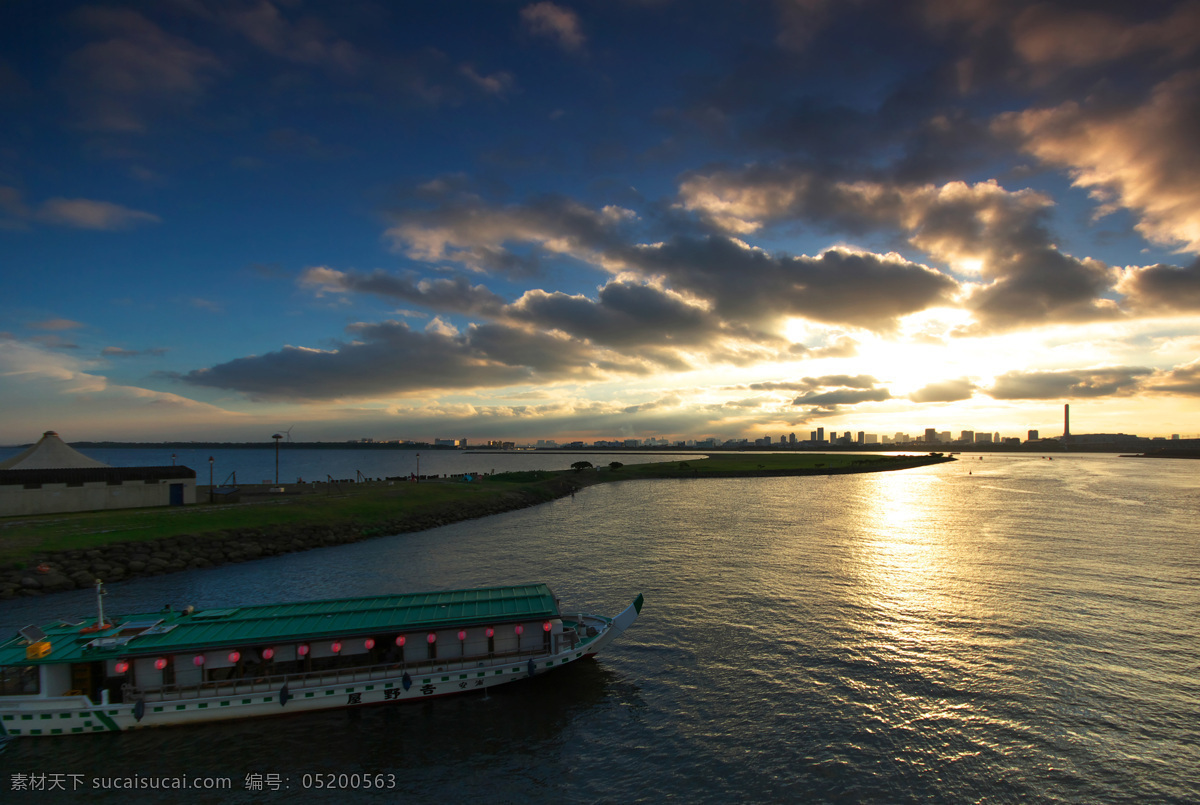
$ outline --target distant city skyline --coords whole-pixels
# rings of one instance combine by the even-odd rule
[[[587,441],[706,433],[751,440],[822,428],[879,433],[980,430],[1011,435],[1058,433],[1063,404],[1075,405],[1073,431],[1200,435],[1200,6],[1188,0],[1155,3],[997,2],[573,2],[553,0],[435,4],[266,0],[66,3],[0,3],[0,272],[0,443],[27,443],[51,428],[70,440],[257,440],[291,428],[297,440],[347,441],[366,435],[451,433],[475,439]]]

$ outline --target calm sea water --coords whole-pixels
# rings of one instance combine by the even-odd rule
[[[919,470],[843,477],[646,481],[592,487],[548,505],[424,532],[233,566],[111,585],[105,607],[116,612],[190,603],[200,607],[531,581],[549,582],[568,608],[617,613],[640,591],[647,597],[641,619],[607,652],[596,659],[492,692],[410,705],[108,735],[17,741],[0,758],[0,788],[8,802],[55,800],[50,794],[11,792],[12,774],[83,774],[88,784],[60,801],[176,801],[178,793],[90,791],[91,778],[124,774],[230,777],[232,793],[187,792],[186,802],[275,802],[299,795],[324,801],[684,802],[1196,802],[1200,796],[1200,463],[1096,456],[987,456]],[[0,604],[0,623],[12,627],[93,608],[86,592]],[[305,773],[392,773],[396,790],[305,792]],[[244,788],[249,774],[275,775],[289,790],[254,792]]]
[[[411,474],[434,475],[540,470],[564,470],[581,459],[603,467],[613,461],[631,464],[695,457],[694,452],[676,456],[659,454],[606,452],[595,454],[562,453],[554,451],[528,452],[478,453],[454,450],[349,449],[306,449],[280,444],[278,482],[285,484],[333,479],[380,478],[406,476]],[[230,480],[235,472],[237,482],[244,484],[273,483],[276,478],[276,452],[272,447],[223,450],[132,448],[88,449],[82,452],[89,457],[117,467],[146,466],[186,466],[196,471],[198,484],[209,483],[209,457],[213,458],[212,477],[216,485]],[[19,453],[23,448],[0,447],[0,462]]]

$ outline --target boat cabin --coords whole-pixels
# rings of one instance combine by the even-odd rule
[[[206,696],[219,691],[308,680],[329,675],[389,675],[513,663],[521,657],[554,654],[586,641],[588,626],[580,620],[563,622],[554,593],[544,583],[440,592],[326,600],[193,611],[191,607],[108,619],[105,623],[61,621],[42,627],[29,627],[0,647],[0,697],[86,696],[95,704]]]

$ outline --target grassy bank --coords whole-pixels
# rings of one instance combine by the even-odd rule
[[[200,492],[198,505],[176,508],[129,509],[0,519],[0,567],[54,552],[92,549],[119,542],[146,542],[179,535],[299,527],[335,526],[350,523],[361,527],[434,516],[445,519],[455,508],[473,511],[490,509],[489,503],[503,504],[505,497],[530,496],[547,501],[560,494],[544,479],[538,482],[516,479],[482,483],[444,482],[342,485],[337,490],[321,486],[315,494],[252,495],[235,504],[207,504],[207,487]]]
[[[207,504],[207,488],[202,488],[197,506],[106,511],[0,519],[0,567],[26,567],[58,554],[93,551],[118,544],[134,544],[186,537],[237,539],[242,535],[280,535],[291,531],[325,529],[354,532],[360,538],[414,530],[518,508],[561,497],[584,485],[625,480],[660,478],[740,477],[866,472],[899,469],[948,459],[926,457],[899,457],[796,453],[720,455],[692,460],[593,468],[581,471],[504,473],[470,482],[446,480],[411,483],[375,483],[301,487],[304,494],[246,495],[240,503]]]

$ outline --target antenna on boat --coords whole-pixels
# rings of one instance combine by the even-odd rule
[[[103,607],[103,602],[102,597],[108,593],[103,589],[101,579],[96,579],[95,583],[96,597],[98,612],[97,629],[103,628],[106,624]]]

